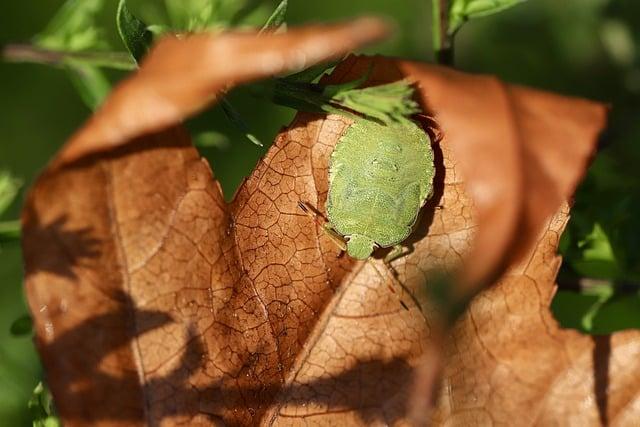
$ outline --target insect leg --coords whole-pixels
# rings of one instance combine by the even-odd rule
[[[317,224],[322,227],[324,231],[330,239],[341,251],[340,255],[345,252],[347,247],[346,242],[343,237],[332,228],[324,216],[315,209],[305,202],[299,201],[298,204],[299,208],[308,215],[313,218],[316,223]]]
[[[404,247],[401,245],[395,245],[389,253],[385,256],[384,261],[388,268],[391,268],[390,263],[394,260],[403,256],[404,254]]]
[[[398,300],[400,304],[405,310],[409,311],[409,308],[403,300],[402,295],[398,295],[394,286],[392,286],[392,282],[396,286],[401,290],[402,294],[404,294],[404,286],[400,282],[389,265],[385,263],[385,274],[382,274],[374,264],[374,268],[377,273],[387,286],[388,289],[395,295]],[[389,276],[391,280],[386,280],[385,276]]]

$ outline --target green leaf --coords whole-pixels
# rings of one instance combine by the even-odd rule
[[[12,176],[9,172],[0,170],[0,215],[4,213],[16,197],[19,190],[23,183],[18,179]]]
[[[333,113],[352,117],[356,114],[385,123],[404,120],[409,116],[420,111],[418,104],[412,98],[414,90],[409,81],[403,80],[387,84],[358,89],[354,88],[362,84],[365,79],[364,77],[345,84],[324,86],[320,84],[303,83],[284,78],[266,82],[261,85],[262,95],[277,104],[282,105],[302,111]]]
[[[96,25],[97,14],[104,8],[104,0],[68,0],[62,6],[43,31],[34,38],[35,45],[52,50],[61,50],[75,52],[85,50],[98,50],[107,48],[103,32]]]
[[[192,32],[201,31],[210,27],[214,22],[214,13],[218,11],[213,9],[215,5],[217,10],[220,6],[216,0],[165,0],[166,8],[172,24],[175,29]]]
[[[467,20],[494,14],[520,4],[527,0],[454,0],[450,6],[449,15],[449,23],[448,34],[454,34]]]
[[[260,33],[268,33],[275,32],[285,24],[285,18],[287,10],[288,4],[288,0],[282,0],[278,5],[272,14],[268,19],[260,31]]]
[[[67,60],[66,63],[69,76],[74,86],[80,95],[85,104],[91,109],[95,111],[102,103],[111,89],[111,85],[103,72],[98,68],[80,61],[74,60]]]
[[[126,47],[138,64],[149,50],[153,42],[153,33],[148,29],[147,25],[131,13],[127,6],[127,0],[120,0],[118,5],[116,21],[119,34]]]
[[[412,98],[414,89],[406,79],[392,83],[360,89],[353,89],[340,92],[331,97],[332,102],[337,104],[344,108],[355,111],[367,117],[379,120],[385,123],[404,120],[409,116],[420,111],[418,104]]]
[[[224,96],[221,100],[221,106],[224,112],[227,117],[245,136],[249,141],[258,146],[262,147],[263,145],[250,131],[249,127],[243,119],[240,114]]]
[[[29,335],[33,332],[33,322],[31,316],[27,314],[25,314],[13,322],[10,328],[10,332],[13,336],[18,337]]]
[[[308,68],[297,73],[285,77],[285,80],[292,82],[305,83],[311,83],[336,66],[340,61],[336,60],[331,62],[326,63],[322,63]]]
[[[598,223],[594,223],[591,232],[576,243],[580,252],[579,256],[572,257],[570,261],[572,268],[579,274],[586,277],[607,279],[619,277],[622,273],[622,269],[614,251],[609,237],[602,226]]]
[[[41,381],[35,388],[31,397],[27,405],[32,415],[33,427],[61,427],[62,425],[55,413],[52,397],[50,391]]]
[[[352,81],[339,84],[331,85],[327,85],[323,87],[323,94],[330,98],[338,97],[337,96],[348,92],[356,89],[363,85],[369,78],[374,67],[370,66],[367,72],[359,78]]]
[[[554,315],[563,327],[576,329],[582,332],[597,335],[608,334],[627,329],[640,329],[640,296],[637,285],[612,283],[608,281],[581,279],[589,285],[579,292],[563,289],[558,291],[552,302],[551,308]]]

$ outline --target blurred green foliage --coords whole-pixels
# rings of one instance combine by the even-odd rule
[[[603,136],[600,150],[576,196],[571,221],[562,239],[561,251],[565,259],[559,278],[561,287],[553,303],[553,311],[564,326],[598,334],[640,326],[640,302],[637,285],[640,281],[640,188],[640,66],[640,3],[636,0],[531,0],[508,10],[465,24],[457,34],[455,50],[456,66],[466,71],[493,74],[506,81],[608,102],[612,107],[609,131]],[[0,62],[0,128],[3,140],[0,144],[0,170],[6,170],[29,185],[63,142],[90,114],[89,106],[97,105],[111,83],[123,78],[125,71],[101,70],[97,64],[66,57],[58,68]],[[5,242],[0,251],[0,425],[31,425],[32,416],[27,405],[34,390],[41,418],[46,421],[51,407],[44,388],[36,388],[43,376],[30,337],[21,285],[22,266],[19,245]],[[75,0],[75,7],[60,10],[63,0],[7,2],[0,17],[0,44],[32,42],[39,46],[78,52],[85,50],[127,52],[118,35],[115,19],[118,0]],[[208,158],[229,199],[243,178],[248,174],[278,132],[294,116],[292,110],[257,101],[245,89],[229,93],[227,100],[246,121],[246,130],[228,121],[221,106],[214,107],[187,123],[202,153]],[[315,21],[331,21],[369,13],[386,16],[397,24],[395,37],[366,51],[425,61],[432,61],[430,0],[406,0],[398,3],[385,0],[325,0],[321,2],[289,0],[286,22],[289,26]],[[127,0],[133,13],[145,22],[154,24],[153,33],[174,29],[219,29],[231,26],[260,28],[280,2],[264,0]],[[11,202],[17,190],[16,181],[0,173],[0,218],[5,225],[18,217],[22,196]],[[512,5],[516,0],[461,0],[458,20],[484,13],[481,6],[496,4]],[[266,146],[262,148],[246,143],[245,134],[250,132]],[[126,63],[118,68],[132,68]]]

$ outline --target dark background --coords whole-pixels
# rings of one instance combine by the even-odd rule
[[[577,196],[572,220],[561,246],[566,259],[559,279],[575,289],[583,287],[579,277],[591,277],[604,280],[599,285],[578,293],[568,289],[560,291],[554,303],[554,311],[564,325],[593,333],[604,333],[640,325],[640,305],[635,284],[640,282],[640,208],[638,163],[640,156],[640,2],[636,0],[531,0],[505,12],[471,22],[460,31],[456,40],[456,66],[465,71],[494,74],[506,81],[603,101],[612,105],[611,125],[598,156]],[[0,169],[8,169],[28,185],[66,139],[90,115],[63,71],[40,65],[0,63]],[[8,332],[12,322],[27,312],[21,287],[22,267],[18,245],[5,245],[0,250],[0,425],[30,425],[26,402],[43,374],[30,337],[14,337]],[[366,51],[425,61],[433,59],[430,36],[430,0],[290,0],[287,22],[291,26],[316,21],[331,21],[364,14],[383,15],[395,21],[397,29],[394,38]],[[220,111],[213,108],[189,125],[194,131],[214,129],[228,136],[226,147],[202,149],[222,184],[227,197],[231,197],[242,178],[248,174],[264,150],[252,145],[226,121]],[[61,4],[62,0],[23,0],[19,2],[4,2],[0,18],[0,45],[15,42],[25,42],[42,29]],[[293,115],[293,111],[256,101],[248,93],[231,94],[231,99],[257,136],[268,146],[280,127],[286,125]],[[116,35],[114,16],[116,0],[112,0],[101,19],[113,49],[124,50]],[[268,16],[276,2],[265,1],[249,16],[249,22],[261,23]],[[0,220],[17,219],[24,192]],[[154,19],[154,13],[140,1],[134,9],[144,17]],[[113,71],[110,75],[115,81],[125,74]]]

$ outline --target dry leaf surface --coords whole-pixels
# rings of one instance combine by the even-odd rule
[[[154,109],[140,111],[127,94],[143,95],[163,86],[162,66],[150,65],[157,77],[145,79],[145,68],[117,91],[114,99],[68,145],[32,189],[23,216],[28,299],[37,327],[37,341],[64,425],[263,425],[378,425],[407,423],[412,382],[436,326],[434,305],[404,296],[411,309],[405,312],[387,286],[392,274],[378,261],[359,262],[337,257],[337,250],[313,221],[296,207],[303,199],[322,210],[327,196],[327,157],[350,121],[340,117],[301,114],[280,135],[230,205],[226,204],[206,162],[201,159],[182,128],[169,126],[213,98],[224,83],[194,77],[193,100],[184,103],[177,90],[164,91],[161,111],[175,109],[156,123],[152,120]],[[601,106],[505,85],[489,77],[476,77],[424,65],[377,58],[372,82],[394,80],[406,74],[417,80],[425,109],[434,115],[444,139],[434,146],[437,156],[436,193],[412,239],[414,252],[393,264],[401,280],[411,292],[423,287],[433,269],[465,270],[463,295],[476,291],[478,284],[500,274],[513,258],[519,261],[497,285],[477,296],[454,330],[446,352],[443,385],[434,422],[458,424],[523,421],[524,426],[553,419],[601,421],[603,407],[609,420],[634,416],[636,379],[621,374],[640,342],[635,334],[618,334],[606,347],[614,358],[602,358],[601,346],[575,334],[560,331],[547,310],[557,266],[557,238],[567,218],[566,208],[548,222],[578,181],[605,117]],[[338,68],[333,79],[348,80],[361,75],[372,59],[351,59]],[[602,405],[595,383],[604,384],[593,368],[609,360],[607,383],[619,389]],[[193,67],[180,68],[187,93]],[[123,118],[135,113],[149,119],[123,123]],[[577,405],[592,401],[589,412]],[[146,99],[140,104],[152,109],[153,103]]]

